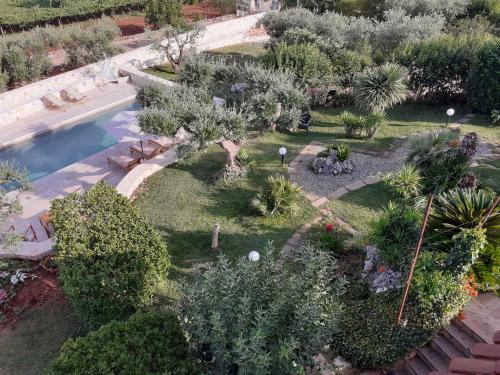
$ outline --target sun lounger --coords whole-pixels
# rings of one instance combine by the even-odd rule
[[[146,144],[142,142],[129,147],[131,155],[135,153],[140,154],[142,158],[150,159],[157,155],[161,153],[164,149],[162,146],[155,144],[148,143]]]
[[[22,236],[22,239],[27,242],[34,242],[38,240],[37,234],[36,233],[32,225],[30,224],[27,228]],[[11,225],[8,230],[8,232],[17,233],[18,233],[14,225]]]
[[[499,330],[497,331],[496,331],[493,338],[493,342],[496,344],[500,344],[500,330]]]
[[[107,157],[108,164],[110,165],[113,163],[126,170],[130,170],[141,162],[141,158],[133,157],[126,155],[115,155],[117,156]]]
[[[491,361],[479,359],[461,358],[453,358],[449,365],[449,371],[455,373],[475,375],[479,374],[486,375],[500,375],[500,361]]]
[[[474,358],[492,360],[500,360],[500,344],[493,344],[479,343],[474,345],[471,349],[471,353]]]
[[[70,86],[62,90],[65,96],[71,101],[80,101],[87,97],[85,95],[81,93],[75,88],[72,86]]]
[[[48,237],[51,238],[54,233],[54,228],[51,221],[50,213],[48,212],[47,212],[42,215],[39,216],[39,219],[40,223],[44,229]]]
[[[55,95],[53,94],[47,94],[42,98],[46,106],[58,108],[63,108],[65,105],[64,101]]]
[[[174,139],[168,138],[164,137],[166,138],[163,138],[149,139],[148,142],[150,145],[153,145],[160,148],[160,152],[164,152],[169,149],[173,147],[179,142]]]

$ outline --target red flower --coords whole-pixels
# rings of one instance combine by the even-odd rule
[[[466,316],[463,310],[460,310],[457,317],[460,320],[465,320],[466,318]]]
[[[379,273],[383,273],[385,271],[385,267],[384,265],[380,265],[378,269]]]
[[[333,231],[334,226],[333,223],[327,223],[325,226],[326,232],[328,233],[332,233]]]

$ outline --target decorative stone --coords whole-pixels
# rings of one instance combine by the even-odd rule
[[[247,83],[241,82],[243,83],[236,83],[231,86],[230,91],[233,93],[241,93],[248,89],[249,85]]]
[[[338,356],[334,358],[333,363],[334,366],[336,370],[340,370],[341,371],[346,370],[352,368],[352,364],[341,357],[339,356]]]
[[[382,272],[373,280],[372,285],[372,289],[376,292],[374,293],[379,293],[384,292],[390,289],[398,289],[402,286],[401,279],[402,273],[388,269],[387,271]]]

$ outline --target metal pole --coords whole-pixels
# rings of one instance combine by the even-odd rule
[[[281,164],[283,167],[284,163],[284,156],[286,155],[281,155]]]
[[[397,318],[397,325],[400,325],[404,309],[410,288],[414,272],[418,258],[421,246],[423,242],[425,232],[427,225],[431,207],[433,199],[433,195],[431,193],[428,198],[425,214],[416,248],[415,254],[412,261],[409,272],[406,282],[401,300]]]
[[[143,161],[145,158],[143,148],[143,142],[144,141],[140,140],[141,149],[142,159]]]
[[[495,201],[493,205],[489,210],[487,214],[480,222],[478,226],[480,229],[488,219],[489,217],[492,213],[495,208],[498,204],[500,200],[500,196],[498,196]]]

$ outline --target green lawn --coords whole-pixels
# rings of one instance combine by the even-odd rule
[[[144,72],[167,80],[173,81],[177,80],[177,75],[173,68],[170,64],[161,64],[163,65],[159,65],[149,68],[145,69]]]
[[[252,163],[249,169],[248,177],[226,184],[222,182],[214,183],[213,177],[225,164],[225,153],[217,146],[213,146],[205,153],[200,154],[179,165],[167,168],[150,178],[146,183],[143,191],[136,200],[137,207],[163,234],[174,262],[180,272],[195,265],[211,260],[218,253],[210,249],[213,224],[220,223],[220,251],[232,258],[242,256],[253,250],[260,250],[271,240],[276,247],[281,247],[297,228],[318,214],[304,197],[301,202],[302,209],[299,215],[293,218],[282,216],[267,218],[258,215],[250,206],[250,201],[260,189],[267,175],[287,172],[281,165],[277,150],[282,144],[283,135],[277,133],[264,136],[260,142],[247,145]]]
[[[21,316],[14,329],[6,329],[0,332],[0,375],[39,375],[56,357],[62,344],[70,337],[78,333],[80,326],[78,319],[69,305],[63,302],[48,302],[43,305],[29,310]]]
[[[265,51],[264,46],[266,45],[263,43],[241,43],[239,44],[233,45],[213,50],[206,52],[210,55],[217,56],[223,55],[229,57],[229,59],[238,63],[249,62],[258,62],[261,56]]]
[[[357,230],[363,233],[367,233],[370,229],[370,225],[372,221],[377,219],[380,214],[382,208],[390,201],[392,197],[383,183],[381,182],[376,184],[366,186],[358,190],[349,193],[338,199],[334,200],[329,203],[329,207],[335,215],[340,217],[351,225]]]

